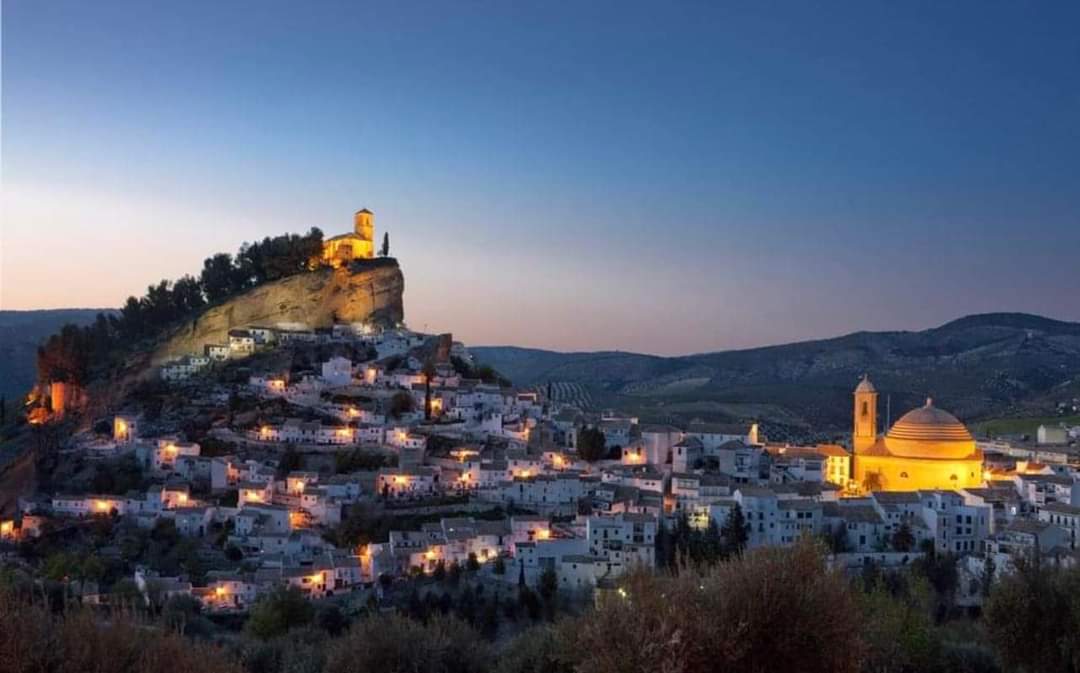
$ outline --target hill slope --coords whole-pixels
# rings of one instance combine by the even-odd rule
[[[968,316],[933,329],[916,332],[860,332],[834,338],[753,349],[668,357],[616,352],[566,353],[508,347],[478,347],[471,349],[477,358],[522,385],[561,382],[585,387],[598,404],[632,409],[648,419],[680,421],[695,417],[712,420],[766,417],[783,419],[784,424],[822,429],[845,429],[850,419],[851,390],[862,373],[869,372],[883,397],[889,395],[894,418],[930,395],[965,420],[1026,409],[1045,412],[1055,398],[1080,394],[1080,325],[1031,315],[1010,313]]]

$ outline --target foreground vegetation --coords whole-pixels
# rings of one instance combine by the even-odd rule
[[[351,619],[331,607],[316,608],[286,592],[257,607],[243,632],[226,633],[207,627],[194,602],[150,614],[134,600],[108,614],[62,604],[45,607],[43,600],[9,582],[0,592],[0,671],[14,673],[84,671],[156,673],[210,672],[447,673],[620,673],[626,671],[808,671],[866,673],[1017,671],[1032,673],[1080,672],[1080,569],[1064,570],[1027,564],[992,586],[984,615],[974,621],[941,615],[933,584],[918,568],[893,575],[871,572],[852,580],[827,567],[821,547],[808,541],[792,549],[761,549],[707,566],[682,566],[662,574],[632,573],[618,589],[598,595],[595,607],[578,616],[549,617],[502,638],[484,634],[459,617],[434,610],[415,616],[371,608]]]

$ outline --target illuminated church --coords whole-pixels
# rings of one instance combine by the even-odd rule
[[[854,421],[853,444],[854,479],[865,491],[906,491],[924,489],[957,489],[980,486],[983,482],[983,455],[966,427],[951,414],[935,407],[929,398],[923,407],[905,413],[883,436],[877,433],[877,391],[865,375],[854,391]]]
[[[322,255],[323,263],[338,268],[356,259],[370,259],[374,257],[374,214],[369,210],[363,209],[355,213],[354,220],[354,231],[331,238],[324,242]]]

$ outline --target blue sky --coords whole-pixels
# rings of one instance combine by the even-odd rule
[[[976,311],[1023,310],[1080,321],[1080,4],[1066,2],[586,3],[75,2],[7,0],[3,5],[3,154],[4,218],[0,302],[4,308],[117,305],[155,280],[198,270],[205,255],[260,237],[318,226],[331,235],[348,229],[355,209],[370,207],[406,271],[406,317],[413,327],[452,331],[471,344],[509,343],[563,349],[616,348],[661,353],[693,352],[827,336],[860,329],[919,329]]]

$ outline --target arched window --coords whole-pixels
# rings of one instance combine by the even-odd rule
[[[958,481],[958,477],[955,473],[950,476],[950,480],[953,481]]]
[[[901,472],[900,477],[905,479],[909,477],[908,473],[906,472]]]
[[[864,400],[862,403],[862,407],[861,414],[864,417],[868,415],[868,402]]]

